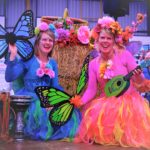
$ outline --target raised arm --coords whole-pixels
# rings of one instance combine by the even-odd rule
[[[8,82],[14,81],[16,79],[22,74],[23,74],[24,70],[24,66],[21,60],[19,60],[16,58],[17,50],[16,45],[9,45],[10,54],[10,58],[9,56],[8,60],[6,60],[6,66],[7,64],[5,75],[5,80]]]

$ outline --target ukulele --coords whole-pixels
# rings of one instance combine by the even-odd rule
[[[113,78],[106,83],[104,90],[107,97],[115,96],[117,97],[121,95],[129,88],[130,84],[130,80],[133,74],[133,73],[136,69],[140,69],[150,66],[150,58],[149,60],[145,60],[141,61],[139,66],[138,66],[126,75],[124,76],[120,75]]]

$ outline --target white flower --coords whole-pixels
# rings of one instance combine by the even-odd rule
[[[113,63],[112,64],[112,60],[108,60],[107,63],[107,68],[110,69],[111,68]]]

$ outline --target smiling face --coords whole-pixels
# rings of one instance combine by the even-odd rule
[[[37,56],[42,54],[43,56],[43,54],[49,56],[51,55],[52,50],[54,46],[54,42],[55,40],[54,35],[51,31],[47,30],[49,31],[42,32],[39,34],[35,42],[35,46],[34,47],[35,51],[35,55]]]
[[[99,37],[97,43],[97,47],[100,52],[104,54],[107,54],[112,52],[113,50],[113,48],[115,43],[114,36],[107,30],[102,30],[99,35]]]
[[[53,37],[50,37],[47,33],[43,33],[39,42],[39,51],[46,54],[49,54],[53,47],[54,43],[54,42],[52,38]]]

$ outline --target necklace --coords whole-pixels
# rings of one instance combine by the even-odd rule
[[[113,77],[114,73],[112,70],[112,67],[113,63],[111,59],[108,60],[101,63],[100,64],[99,70],[100,74],[100,78],[109,79],[111,79]]]
[[[43,63],[42,61],[37,58],[38,63],[39,61],[40,66],[36,71],[36,75],[39,77],[44,77],[42,76],[47,75],[51,78],[54,78],[55,77],[55,73],[52,68],[51,63],[50,65],[49,60],[47,63]]]

